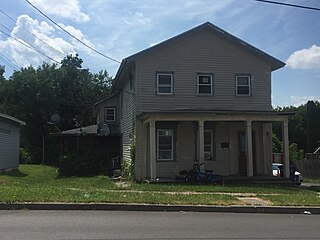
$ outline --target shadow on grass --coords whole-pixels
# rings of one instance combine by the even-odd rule
[[[309,190],[313,191],[317,192],[320,192],[320,186],[311,186],[306,188]]]
[[[5,176],[20,177],[26,177],[29,175],[27,174],[26,174],[18,170],[12,170],[12,171],[0,173],[0,175]]]

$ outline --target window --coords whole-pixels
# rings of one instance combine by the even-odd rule
[[[198,87],[198,94],[200,95],[204,94],[205,95],[211,95],[212,93],[212,75],[198,75],[198,81],[197,79]]]
[[[173,160],[173,129],[158,129],[157,132],[158,139],[157,140],[157,160]]]
[[[205,130],[204,133],[204,155],[205,159],[209,159],[210,155],[212,157],[214,157],[213,148],[213,138],[212,131],[210,130]]]
[[[105,122],[115,122],[116,120],[116,112],[115,108],[107,108],[109,107],[105,108]]]
[[[163,73],[158,73],[157,76],[157,94],[165,94],[169,95],[173,93],[173,74]]]
[[[239,75],[241,76],[236,76],[236,95],[241,96],[250,96],[251,94],[251,77],[248,75]]]

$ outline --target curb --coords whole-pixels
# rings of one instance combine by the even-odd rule
[[[196,205],[176,205],[134,204],[122,204],[100,203],[31,203],[7,203],[9,204],[2,203],[0,206],[0,210],[89,210],[112,211],[149,211],[186,212],[209,212],[242,213],[257,213],[280,214],[320,214],[320,207],[291,207],[269,206],[222,206]]]

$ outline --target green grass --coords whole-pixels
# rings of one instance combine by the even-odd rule
[[[320,206],[319,187],[305,189],[293,187],[287,187],[279,185],[253,184],[225,184],[224,186],[210,185],[188,185],[180,183],[162,184],[164,183],[130,183],[128,187],[119,187],[106,176],[62,178],[58,176],[56,168],[38,165],[20,165],[19,171],[9,174],[0,174],[0,202],[10,203],[19,202],[71,202],[118,203],[141,203],[164,204],[175,204],[214,205],[238,205],[245,204],[229,193],[239,193],[244,195],[250,193],[268,201],[273,205],[310,206]]]
[[[320,184],[320,178],[305,178],[304,176],[304,182],[309,183],[315,183]]]

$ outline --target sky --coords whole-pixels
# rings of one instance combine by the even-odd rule
[[[286,63],[286,66],[272,73],[272,103],[274,107],[281,106],[298,106],[310,100],[320,101],[320,11],[297,8],[260,2],[253,0],[57,0],[28,0],[65,30],[86,44],[104,55],[99,54],[79,42],[63,31],[35,9],[25,0],[0,1],[0,65],[5,65],[6,70],[5,77],[9,78],[14,69],[30,66],[38,67],[44,62],[59,62],[68,54],[78,54],[83,60],[83,67],[87,68],[92,72],[96,73],[102,70],[106,70],[114,77],[122,59],[208,21],[265,52]],[[280,2],[320,8],[320,0],[276,0]],[[35,51],[29,47],[35,47],[41,54]]]

